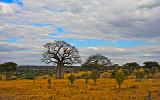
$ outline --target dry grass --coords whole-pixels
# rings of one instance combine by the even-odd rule
[[[76,81],[74,85],[75,86],[70,86],[68,80],[64,79],[65,80],[60,80],[52,79],[52,85],[51,89],[48,89],[47,79],[37,79],[35,80],[17,80],[7,81],[1,80],[0,83],[0,100],[144,100],[144,98],[147,94],[148,89],[152,91],[152,94],[153,100],[160,100],[160,97],[157,96],[159,90],[160,92],[160,80],[157,79],[153,80],[142,80],[141,82],[137,82],[133,79],[129,79],[125,81],[122,85],[122,89],[120,90],[116,89],[115,84],[116,84],[115,80],[109,79],[99,79],[97,80],[97,84],[98,85],[94,86],[92,80],[90,80],[88,85],[86,85],[83,79],[77,80]]]

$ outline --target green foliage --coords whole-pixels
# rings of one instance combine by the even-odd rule
[[[85,83],[88,84],[88,80],[90,79],[90,75],[87,73],[83,74],[81,76],[84,80],[85,78]]]
[[[20,75],[17,76],[21,79],[31,79],[31,80],[36,78],[38,75],[39,74],[35,71],[33,70],[29,70],[25,72],[20,74]]]
[[[7,63],[0,64],[0,72],[6,73],[11,72],[15,72],[17,68],[17,64],[13,62],[5,62]]]
[[[130,62],[132,63],[127,63],[123,66],[125,66],[125,68],[133,70],[141,67],[140,66],[139,64],[135,62]]]
[[[115,70],[114,69],[111,73],[111,77],[115,79],[116,77],[116,75],[117,71]]]
[[[128,63],[124,64],[124,67],[127,71],[128,69],[128,74],[131,74],[134,70],[135,69],[139,69],[140,67],[140,65],[139,64],[135,62],[130,62],[132,63]]]
[[[24,79],[35,79],[36,77],[36,73],[32,72],[34,73],[30,72],[25,74],[24,75]]]
[[[158,70],[158,67],[152,67],[150,70],[151,73],[154,74],[156,73],[156,70]]]
[[[95,86],[96,84],[96,82],[99,77],[100,77],[100,73],[97,71],[92,71],[91,75],[90,73],[90,78],[93,79],[94,83]]]
[[[139,79],[139,80],[144,78],[144,73],[139,71],[135,73],[137,79]]]
[[[102,66],[98,64],[87,64],[89,65],[84,65],[84,68],[90,70],[96,70]]]
[[[76,80],[76,78],[72,73],[69,77],[68,75],[68,79],[71,85],[73,85],[75,80]]]
[[[131,74],[130,70],[125,69],[124,71],[123,71],[126,76],[129,76]]]
[[[13,75],[17,76],[18,79],[34,79],[38,76],[42,76],[47,75],[52,76],[56,73],[52,70],[38,70],[28,69],[24,69],[26,70],[18,71]]]
[[[119,90],[121,87],[121,85],[127,77],[127,76],[124,72],[123,70],[123,72],[113,71],[112,70],[112,74],[111,74],[114,79],[115,79],[119,86]]]
[[[159,68],[160,66],[158,62],[150,61],[146,62],[143,63],[145,68],[151,69],[151,68],[155,67]]]
[[[148,68],[144,68],[144,72],[147,76],[148,79],[149,77],[150,69]]]

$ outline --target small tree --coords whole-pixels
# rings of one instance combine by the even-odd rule
[[[112,77],[115,79],[119,86],[119,90],[121,87],[122,82],[123,83],[127,76],[128,75],[124,74],[124,72],[113,71],[112,73]]]
[[[125,68],[124,73],[127,77],[128,76],[130,75],[130,71],[126,69]]]
[[[86,73],[84,74],[81,75],[81,76],[84,80],[85,78],[85,83],[88,84],[88,80],[90,79],[90,75]]]
[[[147,90],[147,95],[145,99],[146,100],[152,100],[152,94],[150,90]]]
[[[96,82],[99,77],[100,77],[100,73],[97,71],[92,71],[92,72],[90,76],[93,80],[95,86],[96,84]]]
[[[154,74],[155,74],[158,69],[158,67],[152,67],[150,70],[151,73]]]
[[[131,74],[134,70],[135,69],[139,69],[140,67],[140,65],[139,64],[135,62],[130,62],[132,63],[128,63],[124,64],[124,68],[128,70],[129,74]]]
[[[115,79],[117,71],[118,70],[113,70],[111,73],[111,77]]]
[[[139,71],[135,73],[136,77],[138,80],[139,81],[144,78],[144,73]]]
[[[147,76],[147,79],[151,78],[150,77],[149,73],[150,75],[150,69],[148,68],[144,68],[144,72]]]
[[[51,89],[51,79],[50,78],[47,80],[48,84],[48,89]]]
[[[76,78],[72,73],[69,77],[68,75],[68,79],[71,85],[73,85],[75,80],[76,80]]]

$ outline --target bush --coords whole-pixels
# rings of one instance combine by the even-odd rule
[[[119,86],[119,90],[121,87],[121,85],[127,77],[127,75],[122,71],[123,72],[113,71],[112,73],[112,77],[115,79]]]
[[[26,79],[35,79],[37,75],[35,74],[37,73],[30,71],[32,72],[30,72],[23,74],[23,78]]]
[[[11,72],[15,72],[17,69],[17,64],[13,62],[6,62],[2,64],[0,64],[0,72],[6,73]]]
[[[147,76],[147,79],[151,78],[150,77],[149,73],[150,75],[150,69],[146,68],[145,67],[144,71]]]
[[[139,71],[135,73],[136,77],[138,80],[139,81],[144,78],[144,73],[143,72],[139,72]]]
[[[88,80],[90,79],[90,75],[86,73],[84,74],[83,75],[82,73],[81,78],[85,79],[85,83],[88,84]]]
[[[68,75],[68,80],[69,80],[71,85],[73,85],[75,80],[76,80],[76,78],[72,73],[69,77]]]
[[[96,70],[102,66],[98,64],[89,64],[87,65],[83,65],[84,68],[88,70]]]
[[[100,73],[97,71],[93,71],[90,76],[91,78],[92,80],[93,78],[94,84],[95,86],[96,84],[97,77],[98,79],[100,77]]]
[[[131,73],[131,71],[126,69],[125,68],[124,73],[125,75],[129,76]]]

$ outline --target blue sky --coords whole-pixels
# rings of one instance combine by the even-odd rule
[[[67,42],[73,45],[80,50],[81,59],[84,61],[89,55],[99,53],[108,57],[111,58],[113,63],[121,64],[135,61],[141,64],[145,61],[155,61],[159,62],[160,60],[159,56],[160,52],[160,32],[160,22],[160,12],[159,14],[160,6],[160,0],[103,0],[99,1],[95,0],[46,0],[41,1],[33,0],[0,0],[0,54],[1,58],[0,63],[8,61],[13,61],[19,64],[25,64],[40,65],[45,64],[40,61],[43,50],[43,45],[48,42],[56,40],[62,40]]]
[[[17,39],[14,37],[8,37],[8,38],[2,41],[3,42],[8,42],[13,43],[17,42]]]
[[[23,5],[23,0],[0,0],[0,2],[7,3],[16,3],[17,5],[22,7]]]

